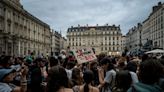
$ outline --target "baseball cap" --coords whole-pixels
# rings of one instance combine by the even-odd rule
[[[14,69],[10,68],[1,68],[0,71],[0,81],[1,81],[9,74],[15,71]]]

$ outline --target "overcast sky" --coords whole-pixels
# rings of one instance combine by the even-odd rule
[[[160,1],[164,2],[164,0],[21,0],[21,2],[24,8],[25,9],[30,12],[30,13],[46,23],[50,25],[51,28],[59,32],[60,32],[60,29],[63,36],[67,35],[66,34],[67,29],[72,26],[76,26],[79,24],[83,26],[87,24],[90,26],[95,26],[96,24],[103,25],[107,24],[111,25],[115,24],[116,25],[120,25],[121,27],[122,33],[125,34],[129,31],[127,30],[131,28],[134,26],[139,22],[143,22],[148,16],[152,10],[152,6],[156,5]]]

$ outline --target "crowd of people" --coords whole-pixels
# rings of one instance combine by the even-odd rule
[[[33,53],[25,57],[18,57],[10,56],[3,54],[0,58],[0,92],[164,92],[164,57],[157,58],[154,56],[142,55],[144,56],[134,56],[130,55],[122,54],[122,56],[108,56],[104,54],[97,55],[97,60],[96,60],[81,64],[78,64],[77,60],[75,59],[73,55],[67,55],[65,52],[64,56],[53,56],[43,57],[45,56],[39,57],[34,57]]]

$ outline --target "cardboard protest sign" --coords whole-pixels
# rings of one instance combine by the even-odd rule
[[[85,49],[81,49],[73,50],[73,54],[74,53],[76,60],[77,58],[77,61],[79,64],[92,61],[97,59],[96,55],[94,54],[92,49],[90,48],[83,48]]]

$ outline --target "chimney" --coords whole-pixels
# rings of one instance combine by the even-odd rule
[[[88,23],[87,26],[88,28]]]
[[[80,27],[80,24],[78,24],[78,27]]]
[[[95,25],[98,26],[98,24]]]
[[[162,3],[160,2],[158,2],[158,6],[162,5]]]

